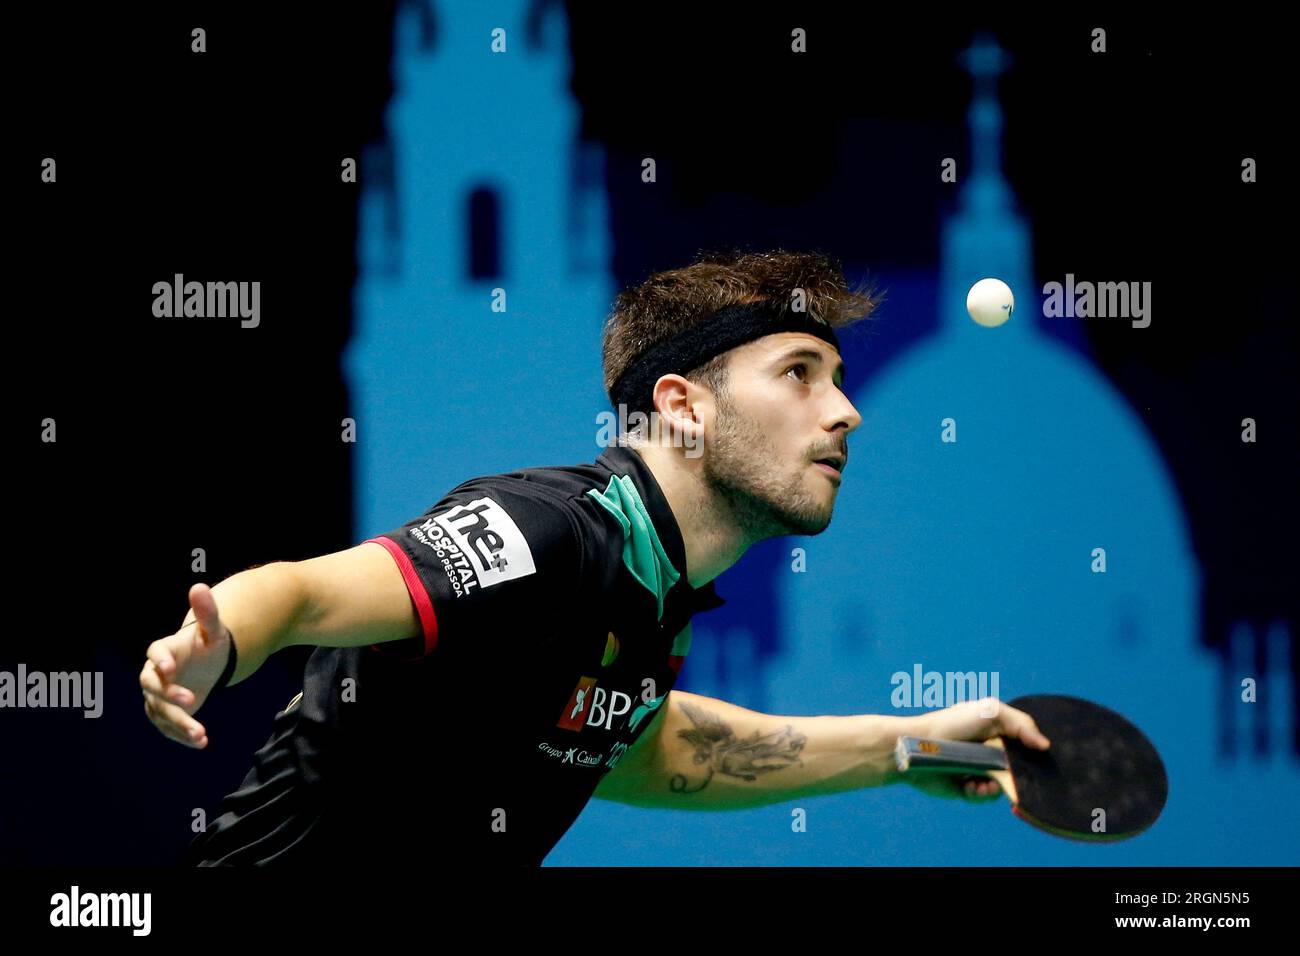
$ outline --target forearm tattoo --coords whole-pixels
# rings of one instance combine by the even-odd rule
[[[806,742],[806,736],[796,732],[789,723],[781,730],[768,733],[754,732],[748,740],[738,740],[727,722],[695,705],[684,701],[680,706],[695,726],[691,729],[678,731],[677,736],[694,747],[693,763],[706,765],[706,776],[697,786],[690,786],[688,779],[684,774],[674,774],[670,781],[670,790],[679,793],[694,793],[708,785],[716,772],[748,781],[755,781],[759,775],[801,763],[799,755]]]

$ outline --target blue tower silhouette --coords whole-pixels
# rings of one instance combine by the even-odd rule
[[[355,487],[356,540],[393,527],[427,509],[447,491],[470,477],[532,466],[593,459],[598,453],[596,414],[608,404],[601,387],[599,332],[613,291],[600,149],[578,141],[579,110],[568,92],[564,8],[521,3],[401,7],[395,25],[392,97],[387,116],[388,141],[363,160],[354,335],[343,356],[357,426]],[[507,311],[492,310],[503,293]]]

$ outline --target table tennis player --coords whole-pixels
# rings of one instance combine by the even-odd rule
[[[604,385],[621,418],[638,422],[592,462],[520,470],[470,479],[448,492],[423,514],[349,549],[303,561],[270,563],[189,591],[190,609],[178,632],[150,643],[140,677],[146,714],[163,734],[189,747],[207,747],[209,729],[194,716],[214,691],[249,678],[279,647],[314,644],[300,694],[280,713],[246,776],[187,850],[190,864],[314,866],[409,856],[474,864],[539,865],[593,796],[637,806],[721,810],[777,803],[904,780],[936,795],[988,799],[999,791],[985,776],[899,775],[893,751],[900,734],[982,742],[998,734],[1043,749],[1049,743],[1026,712],[973,701],[919,715],[788,716],[768,714],[673,688],[691,643],[691,618],[723,604],[711,583],[758,541],[785,535],[817,535],[828,527],[849,459],[848,437],[862,420],[845,393],[836,331],[870,315],[879,301],[870,290],[847,288],[840,265],[819,254],[779,251],[703,254],[687,267],[658,273],[618,296],[603,332]]]

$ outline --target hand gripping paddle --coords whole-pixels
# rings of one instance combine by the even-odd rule
[[[1045,751],[1030,748],[1018,740],[996,737],[985,743],[899,736],[895,753],[900,772],[930,770],[987,775],[997,781],[1011,801],[1013,814],[1034,826],[1054,835],[1091,842],[1112,842],[1136,836],[1156,821],[1166,803],[1168,786],[1164,765],[1156,749],[1140,730],[1120,714],[1084,699],[1059,695],[1028,695],[1008,702],[1031,716],[1052,745]]]

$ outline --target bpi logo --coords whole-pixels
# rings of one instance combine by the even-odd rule
[[[583,676],[579,681],[560,716],[556,726],[562,729],[580,732],[585,724],[612,730],[614,718],[627,714],[632,707],[632,696],[619,690],[608,692],[597,686],[597,679]]]
[[[483,497],[459,506],[430,519],[447,534],[461,551],[472,559],[474,573],[481,587],[489,587],[505,581],[535,573],[536,569],[527,540],[505,509],[490,497]]]

